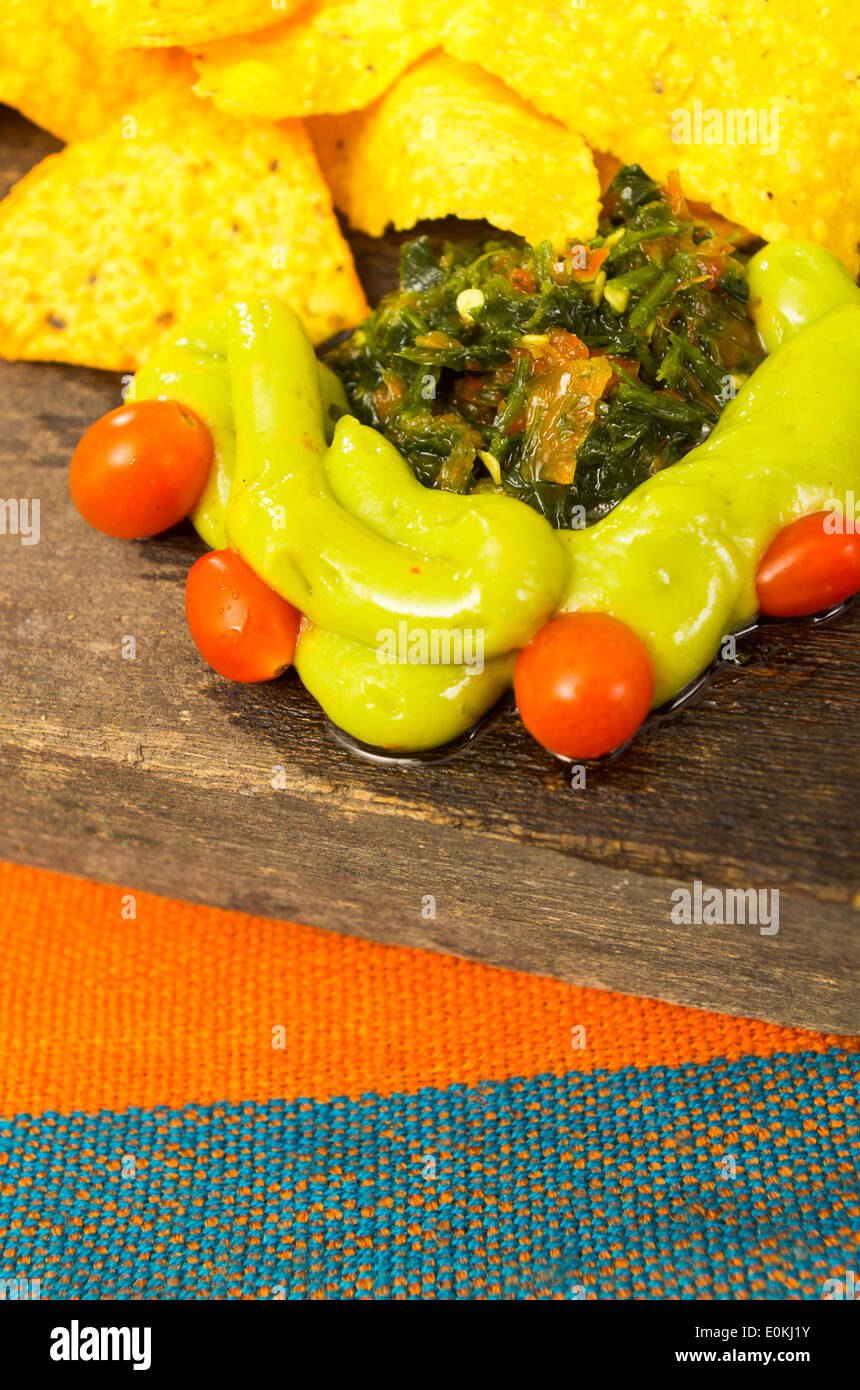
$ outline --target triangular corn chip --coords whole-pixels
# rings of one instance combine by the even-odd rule
[[[95,136],[157,91],[179,91],[190,86],[192,71],[189,57],[177,51],[117,54],[105,52],[81,22],[81,0],[0,0],[0,101],[14,107],[37,124],[66,141]]]
[[[367,111],[345,116],[315,118],[307,122],[336,203],[356,228],[377,236],[390,224],[399,229],[413,226],[418,220],[455,214],[464,219],[485,218],[499,228],[513,230],[533,242],[593,237],[597,228],[599,183],[590,151],[579,136],[533,110],[496,79],[474,65],[466,65],[440,54],[420,61]]]
[[[218,300],[233,300],[248,292],[277,295],[294,305],[315,342],[361,320],[367,306],[308,138],[299,121],[278,125],[236,121],[188,93],[170,103],[154,99],[103,136],[72,145],[33,168],[0,205],[0,356],[62,361],[122,370],[136,367],[147,353],[190,316]]]
[[[823,243],[856,271],[860,228],[860,11],[855,4],[834,5],[831,0],[754,0],[742,6],[728,6],[721,0],[662,0],[661,5],[620,5],[614,0],[559,5],[556,0],[506,0],[504,24],[496,0],[463,0],[447,25],[442,44],[460,59],[482,63],[541,110],[565,122],[596,147],[643,166],[652,177],[662,179],[677,169],[684,191],[768,240],[810,238]]]
[[[439,32],[445,11],[441,0],[313,0],[291,20],[249,37],[234,38],[192,50],[198,71],[197,93],[209,96],[222,109],[238,115],[263,116],[272,119],[356,110],[373,102],[414,61],[439,45]]]
[[[144,46],[186,45],[206,42],[230,35],[243,34],[271,26],[300,8],[307,0],[132,0],[79,0],[85,9],[87,23],[103,42],[113,48]]]

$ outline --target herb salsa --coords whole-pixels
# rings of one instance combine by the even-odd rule
[[[765,354],[748,312],[745,261],[731,242],[691,213],[675,178],[663,189],[634,164],[619,171],[606,193],[599,237],[586,245],[569,244],[562,252],[545,242],[533,249],[513,236],[446,244],[437,255],[426,236],[403,246],[399,290],[385,298],[360,328],[328,355],[360,420],[382,431],[401,452],[422,484],[461,493],[500,490],[530,504],[556,527],[576,527],[599,520],[653,473],[675,462],[707,437],[727,403]]]

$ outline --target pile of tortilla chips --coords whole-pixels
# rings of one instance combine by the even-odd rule
[[[315,342],[362,319],[366,304],[333,203],[354,227],[374,235],[443,214],[483,219],[533,240],[582,241],[595,233],[600,186],[617,160],[641,163],[654,178],[677,169],[687,196],[708,204],[745,238],[809,237],[829,247],[857,272],[860,227],[860,10],[817,0],[748,0],[740,10],[720,0],[629,0],[460,0],[173,0],[4,0],[0,9],[0,99],[69,143],[30,172],[0,204],[0,355],[132,369],[186,317],[216,300],[258,291],[282,295],[297,308]]]

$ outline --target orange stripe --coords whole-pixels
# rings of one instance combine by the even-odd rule
[[[3,1057],[0,1112],[81,1111],[249,1100],[349,1097],[547,1073],[689,1062],[842,1045],[856,1049],[854,1041],[581,988],[412,949],[377,945],[346,936],[136,893],[136,920],[122,918],[124,890],[0,863],[0,1028]],[[583,1025],[587,1047],[574,1051],[570,1031]],[[273,1026],[285,1029],[284,1049],[272,1048]]]

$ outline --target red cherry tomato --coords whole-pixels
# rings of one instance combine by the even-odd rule
[[[259,578],[235,550],[226,549],[207,553],[198,559],[189,572],[186,584],[186,616],[193,640],[204,659],[220,674],[232,680],[247,683],[271,680],[280,675],[293,661],[301,618],[299,612]]]
[[[756,582],[760,610],[764,614],[781,617],[803,616],[825,610],[848,598],[860,589],[860,534],[849,519],[843,519],[830,512],[819,512],[802,517],[783,528],[769,546],[759,565]]]
[[[654,675],[650,658],[641,640],[624,624],[609,615],[595,612],[577,612],[553,618],[518,655],[514,675],[514,688],[520,715],[531,734],[554,754],[580,759],[598,757],[619,746],[635,732],[648,712],[654,693]]]
[[[85,433],[72,456],[69,478],[71,496],[82,517],[98,530],[115,537],[127,539],[148,537],[171,527],[188,515],[200,497],[212,464],[213,442],[209,429],[194,412],[177,402],[168,400],[143,400],[126,403],[97,420]]]

